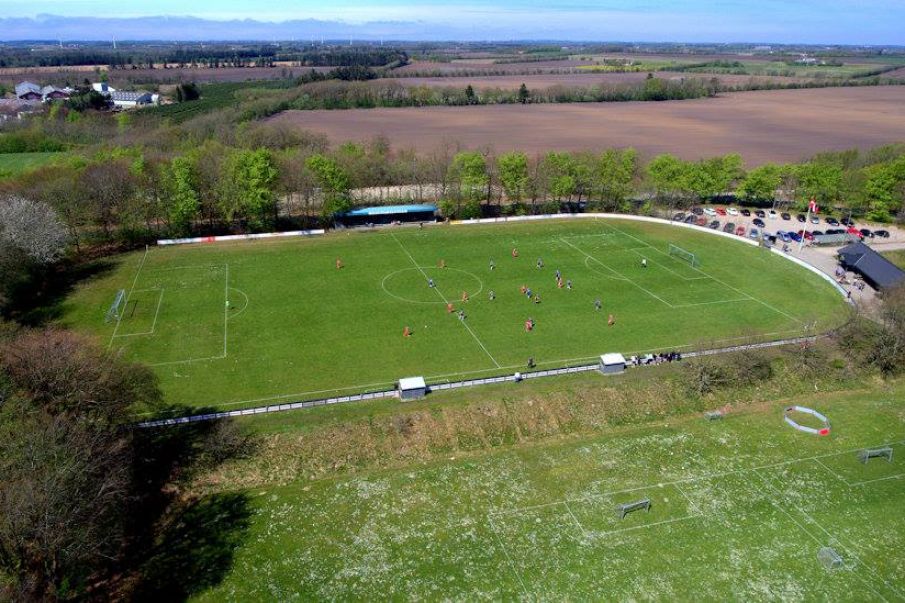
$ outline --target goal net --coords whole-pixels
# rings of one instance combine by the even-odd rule
[[[688,262],[691,266],[695,267],[699,266],[699,262],[695,254],[673,244],[668,244],[668,255],[672,257],[676,257],[684,261]]]
[[[105,323],[108,323],[114,320],[118,320],[124,305],[125,295],[125,290],[121,289],[117,293],[113,303],[107,311],[105,317]]]

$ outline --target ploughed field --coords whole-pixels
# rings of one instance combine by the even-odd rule
[[[65,305],[61,323],[94,334],[115,352],[154,368],[169,403],[195,407],[239,408],[390,388],[398,378],[422,375],[430,382],[506,374],[525,369],[529,357],[542,369],[592,362],[605,352],[636,353],[670,351],[798,336],[813,322],[822,331],[845,319],[845,305],[839,294],[822,278],[768,251],[719,236],[675,226],[623,220],[583,219],[489,225],[442,225],[332,234],[321,238],[153,248],[115,258],[74,292]],[[105,323],[105,315],[120,289],[126,293],[119,317]],[[696,255],[699,267],[668,253],[671,243]],[[563,287],[557,285],[556,271],[561,270]],[[525,330],[528,319],[534,319],[534,330]]]
[[[596,150],[615,147],[634,147],[648,156],[668,152],[689,159],[739,152],[750,167],[770,161],[797,161],[820,151],[853,148],[867,148],[905,140],[905,86],[760,91],[728,94],[715,98],[662,102],[590,103],[449,107],[387,108],[347,111],[286,111],[268,120],[280,126],[322,132],[335,142],[370,139],[383,134],[398,147],[431,151],[443,144],[459,144],[467,148],[517,149],[529,152],[556,150]]]
[[[649,75],[645,72],[607,73],[583,72],[585,73],[553,73],[521,75],[484,75],[388,78],[407,86],[451,87],[462,88],[471,85],[478,91],[489,88],[518,89],[523,83],[531,90],[537,91],[555,86],[576,87],[609,86],[620,84],[639,84],[644,82]],[[721,84],[729,86],[739,86],[753,81],[757,83],[771,82],[787,84],[804,81],[800,78],[776,76],[758,76],[711,74],[685,74],[673,72],[656,72],[656,77],[669,80],[674,79],[693,78],[705,80],[716,78]],[[386,80],[374,80],[378,84]]]

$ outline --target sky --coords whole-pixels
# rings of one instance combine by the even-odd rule
[[[425,0],[406,2],[399,0],[286,0],[268,3],[244,0],[156,0],[152,2],[132,0],[0,0],[0,39],[51,38],[65,36],[74,39],[105,39],[101,32],[120,30],[119,39],[143,37],[198,39],[201,32],[213,37],[245,38],[243,25],[235,20],[281,23],[272,29],[284,38],[288,35],[315,35],[317,26],[332,35],[356,35],[369,38],[493,40],[544,39],[598,41],[748,42],[905,45],[905,0],[567,0],[561,3],[554,0]],[[194,17],[218,22],[196,31],[177,18],[174,24],[139,27],[141,17]],[[260,28],[248,27],[258,40]]]

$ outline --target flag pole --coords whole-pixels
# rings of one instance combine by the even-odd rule
[[[806,217],[805,226],[802,233],[801,239],[799,240],[798,253],[800,254],[806,237],[805,236],[808,230],[808,225],[810,224],[811,210],[811,204],[809,203]]]

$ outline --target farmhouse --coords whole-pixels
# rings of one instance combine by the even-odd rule
[[[107,96],[115,108],[127,109],[150,105],[157,103],[158,95],[143,91],[114,91]]]
[[[54,86],[48,85],[41,88],[42,100],[46,101],[65,99],[69,98],[70,94],[70,90],[57,88]]]
[[[840,249],[838,254],[843,267],[861,275],[867,283],[877,290],[892,287],[901,283],[905,282],[905,272],[862,242],[857,242]]]

